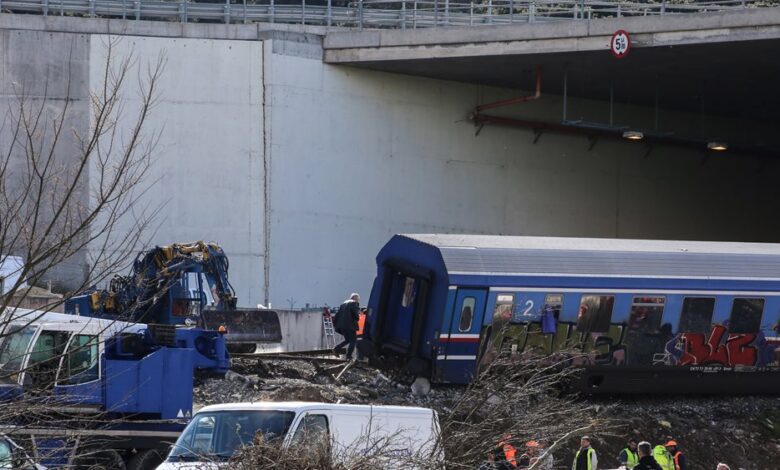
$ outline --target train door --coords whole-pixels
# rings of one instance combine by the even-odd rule
[[[440,336],[440,346],[437,358],[437,364],[439,375],[444,381],[456,383],[465,383],[469,381],[474,373],[479,344],[481,327],[483,320],[487,295],[487,289],[458,289],[451,318],[449,331],[443,331]]]
[[[375,316],[371,313],[367,320],[368,340],[373,343],[374,353],[378,353],[388,359],[408,362],[409,371],[417,375],[424,376],[430,375],[430,349],[422,350],[423,334],[428,316],[428,294],[430,282],[430,273],[423,271],[412,266],[389,263],[385,263],[382,286],[379,293]]]

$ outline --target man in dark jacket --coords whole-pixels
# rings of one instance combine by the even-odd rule
[[[360,313],[359,302],[360,297],[357,293],[353,293],[350,298],[343,302],[337,311],[334,326],[336,332],[343,335],[345,340],[334,347],[334,352],[338,355],[338,350],[346,345],[348,345],[346,358],[351,361],[357,340],[358,322]]]
[[[576,453],[572,465],[572,470],[598,470],[598,459],[595,451],[591,446],[590,438],[587,436],[583,436],[580,443],[581,447]]]
[[[637,448],[639,457],[639,462],[634,468],[634,470],[663,470],[660,466],[652,456],[652,445],[648,442],[644,441],[639,443]]]

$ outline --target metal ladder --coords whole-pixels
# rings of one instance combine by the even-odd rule
[[[323,327],[325,335],[325,346],[330,349],[334,348],[336,344],[335,333],[332,317],[329,310],[323,312]]]

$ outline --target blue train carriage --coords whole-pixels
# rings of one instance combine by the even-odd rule
[[[548,354],[572,345],[584,353],[576,359],[585,370],[579,387],[591,393],[780,393],[778,320],[780,313],[780,245],[771,244],[420,234],[394,236],[381,250],[376,258],[378,270],[369,301],[366,328],[359,347],[382,366],[441,383],[468,383],[476,372],[478,360],[486,361],[501,347],[516,353],[533,349]]]

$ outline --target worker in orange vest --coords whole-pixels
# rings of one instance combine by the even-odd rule
[[[515,447],[510,443],[511,435],[507,434],[499,443],[499,447],[503,450],[506,461],[514,467],[517,467],[517,462],[516,457],[517,451]]]
[[[360,311],[359,315],[358,324],[357,336],[360,337],[362,336],[364,329],[365,322],[366,318],[366,308],[361,308]]]

